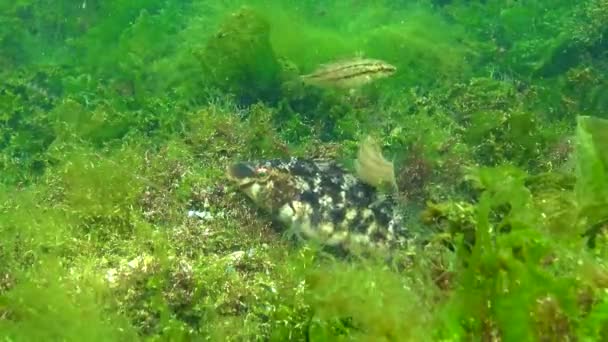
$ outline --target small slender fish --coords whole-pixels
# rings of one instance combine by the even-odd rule
[[[325,64],[321,66],[311,74],[303,75],[300,77],[305,83],[317,86],[326,87],[332,87],[342,89],[353,89],[358,88],[373,81],[393,75],[396,71],[396,67],[382,60],[357,57],[355,58],[342,60],[329,64]]]

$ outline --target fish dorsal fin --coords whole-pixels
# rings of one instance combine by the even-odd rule
[[[339,63],[344,63],[341,61],[335,61],[333,62],[325,63],[318,65],[318,67],[310,73],[300,76],[306,79],[309,78],[314,78],[325,73],[330,72],[334,69],[335,69],[338,64],[339,66]]]
[[[354,55],[341,57],[334,60],[333,61],[320,64],[312,73],[306,75],[302,75],[305,77],[309,77],[331,71],[342,65],[346,65],[357,62],[365,61],[364,54],[362,51],[357,51]]]
[[[389,185],[393,190],[397,190],[397,186],[394,171],[394,165],[383,157],[381,150],[379,146],[374,139],[369,136],[360,144],[357,159],[355,162],[355,167],[358,178],[362,181],[377,188]]]

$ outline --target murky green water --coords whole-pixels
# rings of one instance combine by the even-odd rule
[[[353,1],[93,1],[0,1],[0,339],[8,341],[75,340],[388,340],[392,341],[519,340],[605,340],[608,313],[606,228],[608,219],[608,5],[605,0],[564,1],[451,0]],[[394,200],[411,240],[394,252],[391,265],[373,258],[337,256],[311,242],[287,238],[294,229],[273,221],[273,214],[260,210],[223,175],[232,162],[295,157],[337,162],[354,175],[358,144],[368,135],[374,137],[393,167],[397,191],[382,194]],[[288,174],[278,183],[273,201],[301,199],[299,193],[279,188],[294,175]]]

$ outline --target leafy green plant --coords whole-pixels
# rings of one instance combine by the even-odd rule
[[[605,47],[606,1],[417,1],[330,2],[282,0],[269,1],[88,1],[76,3],[23,0],[0,4],[0,335],[7,340],[131,340],[135,339],[166,340],[462,340],[607,339],[607,197],[608,144]],[[225,166],[232,161],[295,156],[336,159],[349,168],[361,137],[376,135],[386,156],[394,161],[402,190],[397,196],[409,229],[423,237],[396,255],[402,269],[371,260],[337,260],[308,245],[294,245],[274,232],[272,221],[224,182]],[[360,54],[386,60],[399,68],[395,75],[353,92],[331,91],[304,85],[298,77],[336,59]]]

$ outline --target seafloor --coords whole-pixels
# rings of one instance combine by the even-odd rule
[[[0,0],[0,341],[254,340],[477,341],[608,341],[608,249],[606,235],[608,217],[608,0],[516,0],[240,1],[83,0],[79,1]],[[225,182],[224,171],[229,162],[292,156],[336,159],[350,168],[359,142],[369,134],[381,141],[384,154],[394,161],[402,209],[411,230],[432,235],[425,245],[402,252],[407,263],[395,268],[368,259],[343,259],[288,239],[275,229],[271,219]],[[350,92],[304,85],[299,77],[322,64],[358,55],[384,60],[396,66],[398,73]]]

